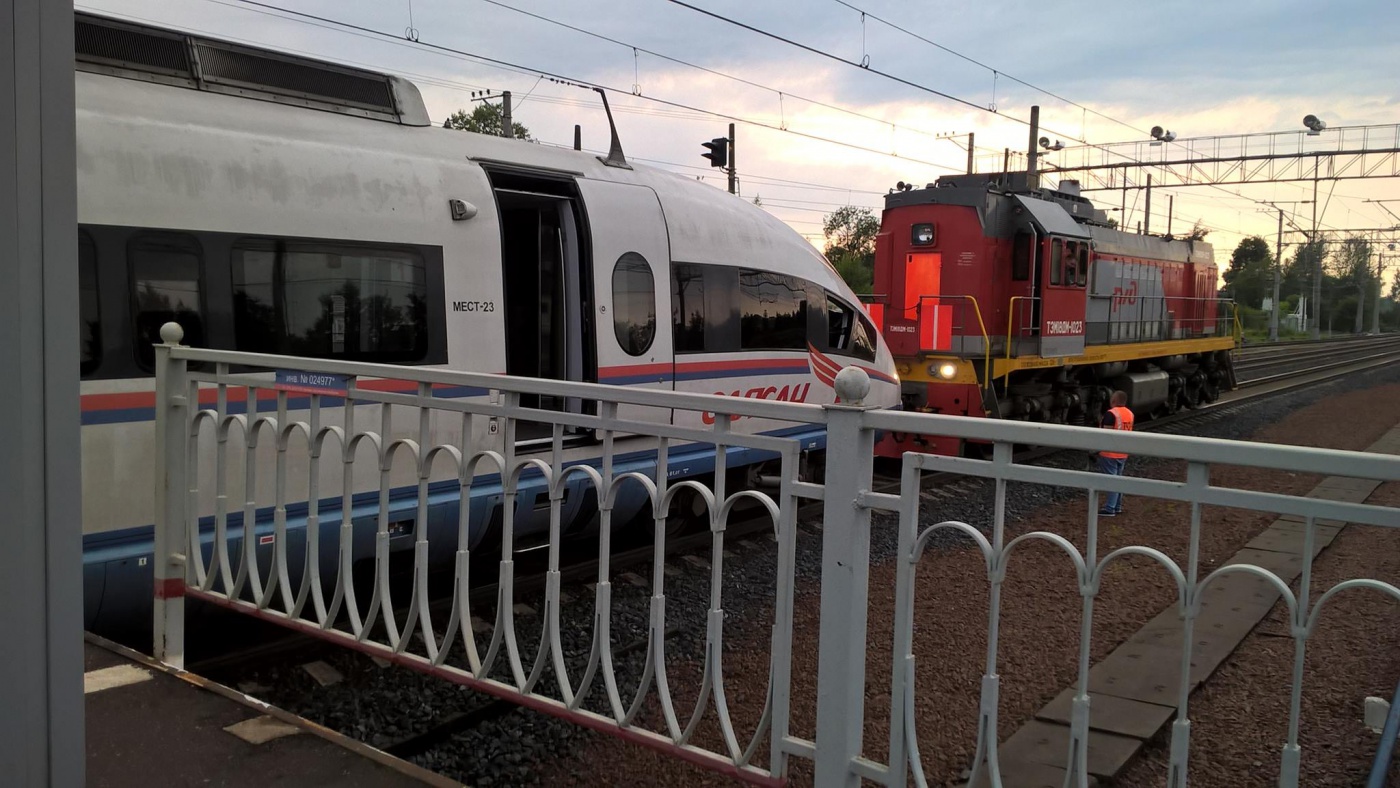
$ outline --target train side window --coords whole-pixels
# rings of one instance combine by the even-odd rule
[[[640,356],[652,346],[656,331],[655,285],[650,266],[643,256],[634,252],[627,252],[620,257],[614,266],[612,280],[614,323],[615,335],[623,350],[630,355]]]
[[[743,270],[739,275],[741,348],[746,350],[761,349],[806,349],[807,298],[804,283],[794,277],[768,272]]]
[[[853,309],[840,301],[828,292],[826,293],[827,331],[828,335],[827,348],[832,351],[845,351],[850,347],[853,323],[855,319],[855,313]]]
[[[173,320],[184,330],[183,345],[202,346],[204,342],[202,321],[201,284],[202,253],[196,240],[190,236],[170,234],[146,234],[134,237],[128,248],[132,290],[136,353],[138,363],[147,370],[154,369],[153,345],[160,340],[159,332],[162,325]]]
[[[852,328],[852,334],[849,353],[858,358],[872,362],[876,359],[876,345],[875,340],[876,332],[873,326],[863,314],[858,314]]]
[[[401,249],[244,239],[234,243],[231,253],[236,347],[241,351],[386,362],[422,361],[428,350],[426,270],[419,254]]]
[[[1087,286],[1087,276],[1090,265],[1090,250],[1088,244],[1081,244],[1079,252],[1080,258],[1077,285],[1083,287]]]
[[[81,361],[80,374],[86,376],[95,371],[101,362],[101,340],[96,255],[96,248],[90,236],[80,230],[78,267],[79,279],[79,336]]]
[[[1059,239],[1055,239],[1050,242],[1051,249],[1050,272],[1050,285],[1061,285],[1063,281],[1063,244]]]
[[[1011,276],[1013,281],[1028,281],[1030,277],[1032,240],[1030,233],[1021,232],[1016,234],[1013,245],[1012,264]]]
[[[706,319],[705,296],[705,271],[701,265],[678,263],[672,265],[672,313],[674,348],[676,352],[703,352],[705,348],[705,327]]]

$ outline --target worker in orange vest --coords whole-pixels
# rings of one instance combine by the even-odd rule
[[[1127,395],[1122,391],[1114,391],[1111,397],[1109,410],[1105,413],[1101,426],[1106,429],[1132,431],[1134,422],[1134,414],[1127,406]],[[1123,475],[1128,455],[1124,453],[1105,451],[1100,451],[1097,458],[1098,470],[1103,473],[1118,476]],[[1100,517],[1114,517],[1122,512],[1122,494],[1118,492],[1108,492],[1103,506],[1098,513]]]

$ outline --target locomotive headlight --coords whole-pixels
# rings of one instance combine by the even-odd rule
[[[932,245],[935,239],[934,226],[932,223],[913,224],[911,231],[911,244],[917,246],[925,246]]]
[[[950,362],[939,365],[937,369],[937,374],[941,377],[947,380],[951,380],[956,376],[957,370],[957,366]]]

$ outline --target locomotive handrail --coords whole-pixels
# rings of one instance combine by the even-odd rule
[[[940,294],[938,295],[922,295],[919,299],[920,320],[922,320],[922,309],[924,300],[949,298],[958,299],[965,299],[971,302],[983,341],[984,357],[984,364],[983,373],[979,378],[979,387],[986,388],[991,385],[991,371],[990,340],[980,310],[977,300],[974,296],[966,294]]]
[[[1019,300],[1030,302],[1031,301],[1039,301],[1041,297],[1031,296],[1013,296],[1008,303],[1008,328],[1006,338],[1006,358],[1009,362],[1011,358],[1012,342],[1012,332],[1016,314],[1015,309],[1015,302]]]

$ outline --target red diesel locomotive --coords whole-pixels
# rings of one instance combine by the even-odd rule
[[[1040,189],[1033,173],[948,175],[922,189],[905,187],[888,194],[876,247],[873,297],[868,307],[894,355],[902,383],[902,404],[906,410],[1066,424],[1098,424],[1113,390],[1123,390],[1140,419],[1209,402],[1234,383],[1231,353],[1238,340],[1232,305],[1216,297],[1217,270],[1211,246],[1202,241],[1124,232],[1111,224],[1104,213],[1079,194],[1077,182],[1065,181],[1056,189]],[[885,457],[911,450],[957,454],[977,449],[945,436],[887,435],[877,449]]]

